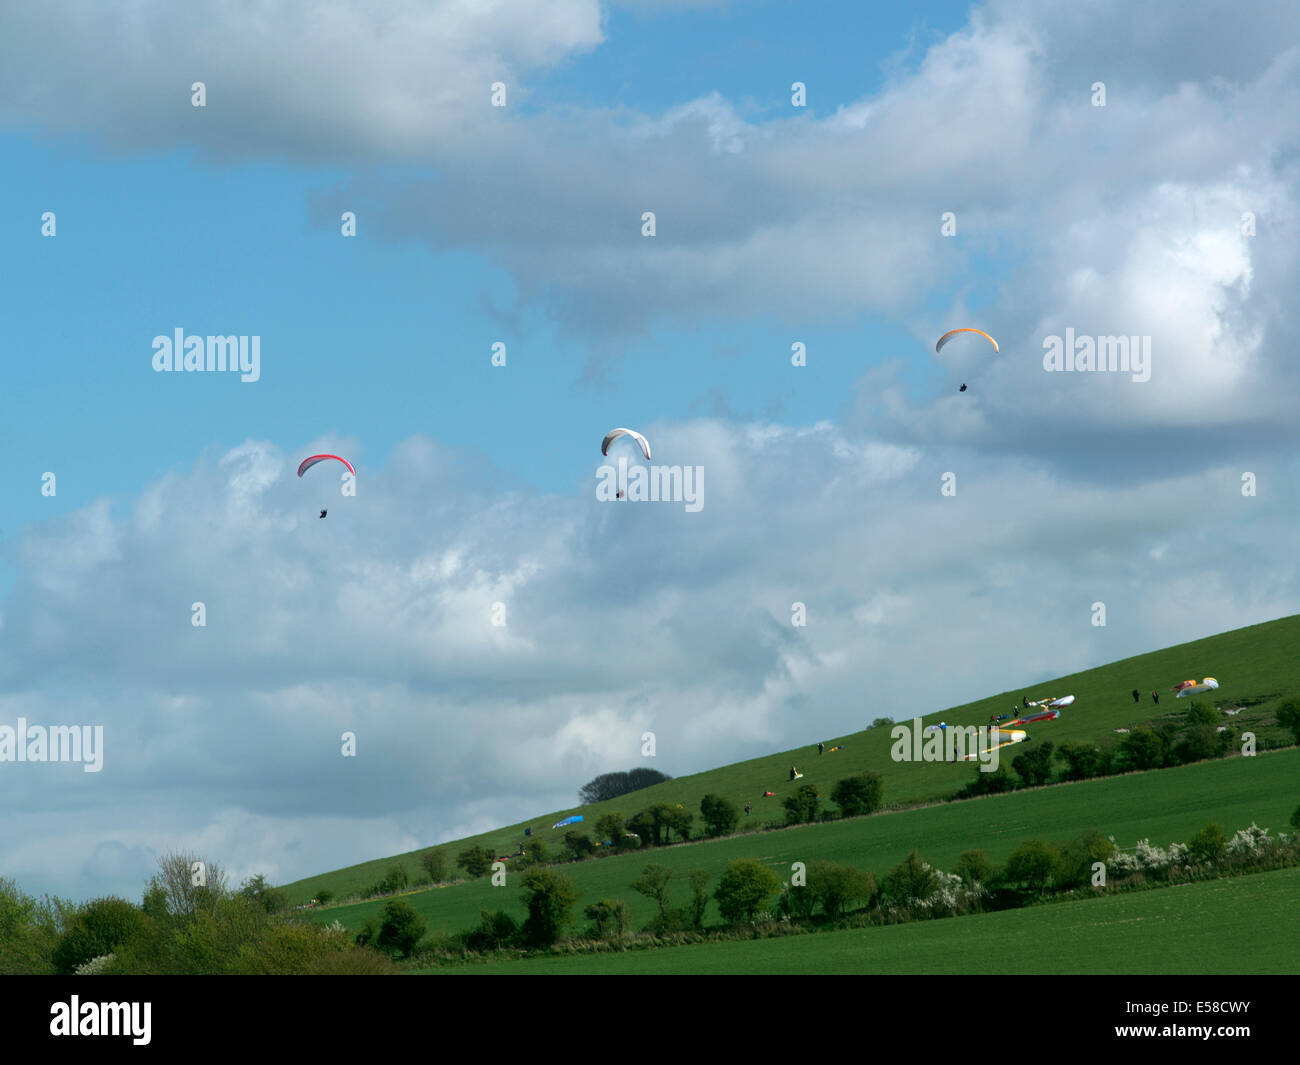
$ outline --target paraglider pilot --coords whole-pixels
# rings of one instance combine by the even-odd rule
[[[327,509],[321,509],[319,516],[320,519],[324,519],[327,514]]]

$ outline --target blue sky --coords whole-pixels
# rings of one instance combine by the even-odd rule
[[[4,165],[0,435],[11,460],[0,529],[0,725],[15,718],[103,722],[110,746],[102,775],[0,771],[0,797],[27,843],[0,843],[0,864],[31,890],[135,893],[164,848],[206,848],[237,874],[287,879],[564,807],[592,775],[638,764],[641,731],[660,734],[660,769],[677,775],[819,739],[1298,610],[1294,324],[1297,259],[1300,18],[1271,4],[1187,14],[1001,0],[971,6],[553,0],[474,5],[330,3],[326,20],[286,3],[252,25],[234,8],[202,13],[136,0],[95,9],[58,0],[0,17],[0,152]],[[660,462],[704,467],[705,507],[600,505],[593,490],[600,437],[616,424],[645,430]],[[152,372],[152,338],[176,330],[261,337],[261,380]],[[1043,341],[1065,333],[1150,337],[1152,377],[1044,372]],[[358,496],[341,497],[330,473],[295,479],[296,462],[316,449],[346,454],[358,467]],[[1002,351],[963,341],[935,357],[938,333],[961,324],[989,329]],[[335,752],[342,729],[357,730],[365,757],[342,766]],[[507,109],[486,106],[494,80],[508,84]],[[207,108],[188,105],[193,80],[207,82]],[[209,626],[190,626],[191,602],[208,604]],[[791,82],[807,83],[807,108],[790,106]],[[346,210],[357,212],[358,237],[339,235]],[[57,237],[40,235],[42,212],[57,213]],[[791,626],[792,603],[806,603],[810,624]],[[657,236],[639,234],[644,210],[656,212]],[[1095,601],[1111,609],[1105,629],[1090,623]]]

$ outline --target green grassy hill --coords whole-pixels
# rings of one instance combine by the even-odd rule
[[[929,811],[900,814],[655,850],[655,862],[709,867],[741,854],[784,862],[789,848],[809,848],[800,840],[818,839],[816,857],[836,858],[879,869],[898,860],[882,842],[889,832],[874,826],[892,824],[931,860],[942,865],[969,847],[983,846],[996,861],[1030,834],[1062,838],[1081,828],[1097,827],[1131,847],[1125,833],[1159,837],[1162,831],[1188,835],[1213,818],[1229,829],[1271,818],[1280,829],[1296,802],[1297,763],[1287,756],[1276,756],[1104,780]],[[1076,702],[1055,721],[1029,726],[1030,740],[1115,740],[1115,729],[1185,712],[1189,700],[1175,700],[1168,689],[1182,679],[1214,675],[1222,687],[1198,698],[1223,708],[1246,708],[1224,722],[1255,731],[1262,739],[1284,739],[1271,714],[1280,697],[1300,693],[1300,615],[1209,637],[926,715],[924,721],[978,726],[1022,699],[1075,694]],[[758,820],[780,822],[790,764],[796,764],[827,800],[836,780],[869,768],[884,776],[886,803],[898,805],[944,799],[972,778],[973,766],[938,762],[898,763],[891,760],[888,728],[835,737],[810,737],[810,745],[680,778],[607,802],[559,810],[467,839],[444,842],[450,863],[461,850],[478,843],[501,855],[515,850],[527,826],[556,853],[566,832],[548,827],[571,813],[583,813],[586,827],[611,809],[630,816],[655,802],[681,803],[698,816],[700,798],[713,791],[741,805],[751,799]],[[431,929],[459,930],[476,920],[479,906],[495,899],[486,881],[428,890],[410,898],[429,918]],[[305,902],[324,888],[343,898],[375,884],[395,861],[402,861],[413,878],[418,875],[418,851],[368,862],[285,885],[292,902]],[[593,899],[614,892],[638,910],[625,870],[649,860],[644,853],[566,866]],[[373,903],[325,910],[349,924],[377,907]],[[1017,827],[1009,836],[985,823],[1006,818]],[[815,742],[846,748],[818,757]],[[1238,801],[1252,791],[1260,801],[1254,809]],[[1194,793],[1203,788],[1208,805],[1197,806]],[[1219,793],[1216,788],[1241,786],[1243,793]],[[1148,693],[1160,690],[1162,703],[1154,707]],[[1137,687],[1144,700],[1135,705],[1129,692]],[[1274,774],[1289,765],[1290,782]],[[1108,796],[1127,796],[1114,804]]]
[[[715,887],[730,858],[757,857],[788,881],[793,861],[833,860],[872,870],[879,877],[915,848],[934,866],[950,870],[963,850],[983,848],[993,862],[1001,863],[1026,839],[1041,837],[1063,842],[1092,827],[1114,837],[1119,847],[1132,848],[1141,837],[1160,845],[1188,840],[1211,820],[1230,833],[1255,822],[1275,833],[1288,828],[1287,820],[1300,801],[1300,749],[1294,749],[1069,784],[852,819],[640,851],[560,866],[583,892],[577,909],[605,897],[626,900],[632,928],[641,928],[653,917],[654,904],[628,887],[649,861],[674,869],[677,904],[683,906],[689,893],[686,874],[693,867],[710,870]],[[481,909],[505,909],[523,918],[518,882],[509,878],[505,888],[494,888],[487,877],[443,887],[414,891],[402,896],[426,921],[430,932],[459,932],[477,925]],[[310,911],[318,921],[338,920],[354,930],[379,913],[386,899]],[[720,921],[715,902],[710,901],[707,921]]]

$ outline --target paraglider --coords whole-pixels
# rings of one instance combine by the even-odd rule
[[[943,335],[936,344],[936,353],[941,352],[944,346],[955,336],[962,333],[973,333],[983,337],[993,346],[995,352],[999,352],[997,342],[988,334],[978,329],[964,327],[951,330]]]
[[[651,449],[647,439],[641,434],[634,430],[620,427],[612,430],[604,437],[601,447],[602,455],[608,455],[609,448],[615,440],[624,435],[631,436],[641,449],[647,461],[651,459]]]
[[[984,750],[971,754],[964,755],[962,760],[970,760],[1006,746],[1022,742],[1028,738],[1026,733],[1020,730],[1004,731],[994,729],[990,733],[990,746]]]
[[[1199,684],[1191,680],[1183,682],[1174,689],[1177,693],[1178,698],[1188,695],[1198,694],[1207,690],[1213,690],[1219,687],[1218,681],[1212,677],[1205,677]]]
[[[553,829],[567,826],[568,825],[582,822],[584,819],[583,815],[573,815],[558,822],[552,826]]]
[[[959,392],[963,392],[967,391],[967,386],[964,382],[959,388]]]
[[[320,519],[324,519],[327,515],[327,509],[321,509],[319,516]]]
[[[341,462],[355,476],[355,470],[349,461],[337,455],[322,454],[311,456],[304,460],[298,468],[297,475],[301,478],[307,470],[320,463],[327,460],[333,460]]]

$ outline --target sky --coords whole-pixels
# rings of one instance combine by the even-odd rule
[[[278,883],[564,809],[595,774],[645,766],[678,776],[955,705],[1141,652],[1300,611],[1295,543],[1300,7],[1275,4],[990,3],[886,5],[704,0],[531,0],[231,3],[209,11],[154,0],[50,1],[0,13],[0,442],[8,453],[0,518],[0,724],[103,726],[103,766],[0,761],[0,871],[30,892],[137,898],[160,853],[181,849]],[[699,468],[702,505],[600,498],[601,437],[616,425],[645,433],[656,465]],[[155,371],[156,336],[258,337],[257,376]],[[1119,336],[1151,354],[1142,372],[1049,370],[1051,338]],[[332,462],[295,477],[300,459],[324,451],[354,463],[354,486]]]

